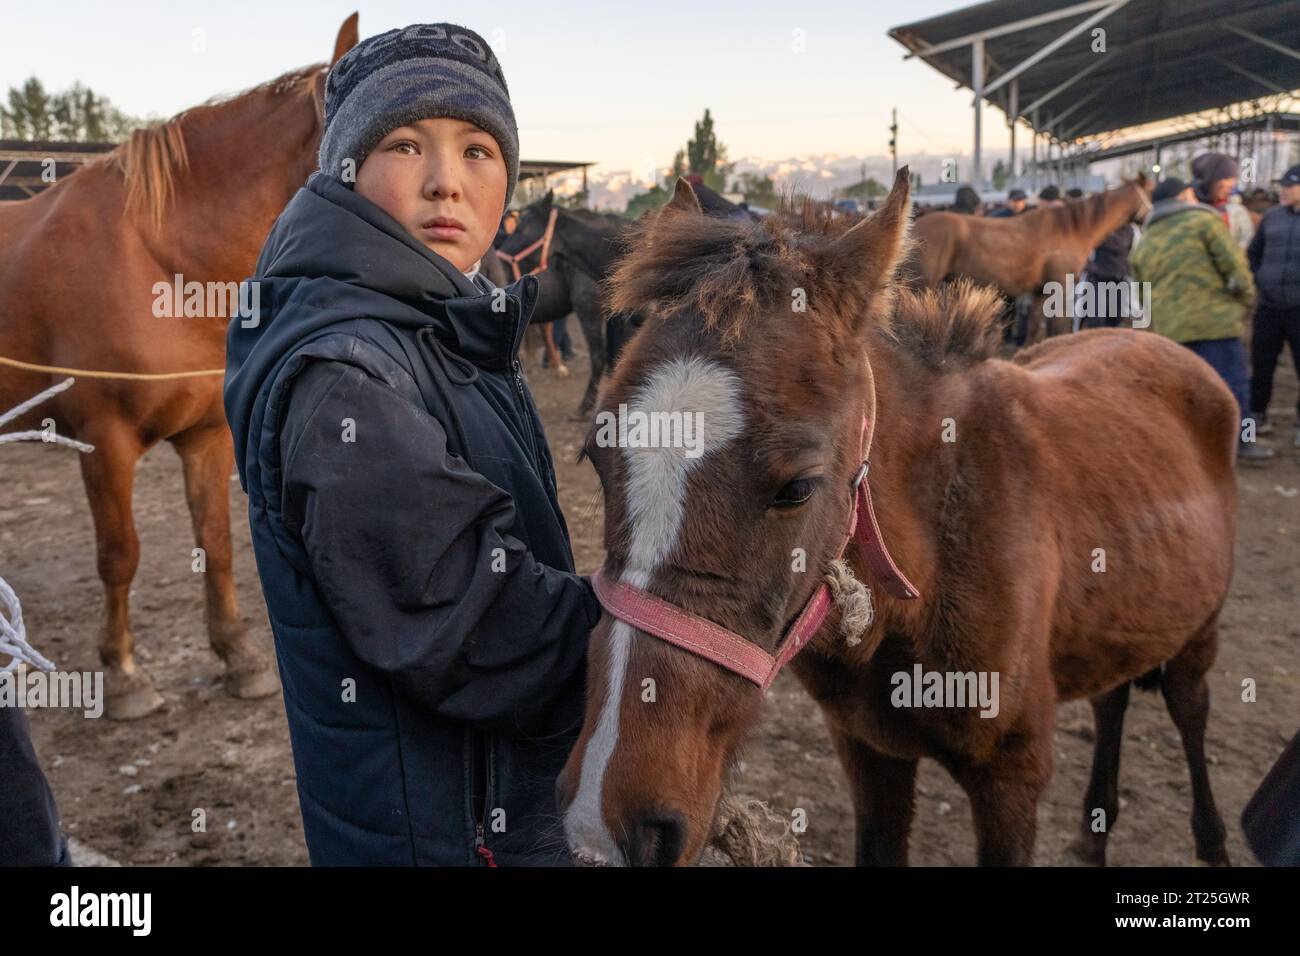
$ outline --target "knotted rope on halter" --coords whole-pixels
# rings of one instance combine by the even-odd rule
[[[12,672],[24,663],[48,671],[55,670],[55,664],[43,656],[28,643],[19,599],[10,585],[0,576],[0,656],[8,655],[11,660],[0,672]],[[0,434],[0,444],[28,440],[40,440],[72,447],[83,453],[94,451],[94,446],[55,434],[35,430]],[[0,415],[0,427],[71,386],[76,380],[68,378]]]

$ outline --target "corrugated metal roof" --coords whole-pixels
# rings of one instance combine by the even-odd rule
[[[1042,106],[1038,126],[1044,131],[1069,109],[1055,133],[1067,132],[1074,139],[1158,121],[1300,88],[1300,59],[1232,31],[1234,27],[1293,50],[1300,50],[1300,0],[1131,0],[1095,25],[1105,30],[1106,53],[1093,52],[1092,29],[1085,30],[1018,76],[1020,111],[1027,122],[1025,107],[1086,70],[1088,74]],[[985,39],[985,87],[1076,25],[1101,11],[1105,4],[1075,0],[994,0],[893,29],[888,34],[959,85],[971,87],[972,49],[968,43],[949,49],[930,50],[954,40],[1068,9],[1075,10],[1070,15]],[[1007,84],[994,91],[991,102],[1008,111]]]

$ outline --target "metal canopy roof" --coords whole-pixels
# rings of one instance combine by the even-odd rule
[[[889,35],[962,87],[982,86],[985,97],[1009,115],[1018,116],[1040,131],[1066,141],[1300,89],[1300,0],[994,0],[890,30]],[[1105,29],[1106,53],[1093,52],[1093,28]]]

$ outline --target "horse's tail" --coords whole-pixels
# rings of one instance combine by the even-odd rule
[[[1162,680],[1162,666],[1157,666],[1134,680],[1133,682],[1139,689],[1147,691],[1154,691],[1160,688]]]

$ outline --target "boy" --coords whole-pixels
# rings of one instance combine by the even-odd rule
[[[279,216],[257,263],[261,313],[230,323],[225,397],[282,679],[307,846],[313,864],[426,865],[567,864],[568,856],[555,820],[554,783],[581,725],[587,640],[601,610],[588,581],[576,575],[545,436],[515,357],[536,296],[535,277],[498,291],[478,273],[518,177],[517,130],[502,70],[482,37],[463,27],[437,23],[394,30],[363,42],[336,63],[328,77],[319,169]]]

